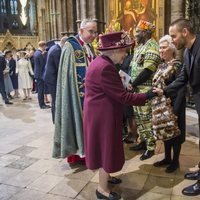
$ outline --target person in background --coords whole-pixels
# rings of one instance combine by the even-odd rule
[[[35,75],[33,73],[33,72],[31,64],[29,59],[26,59],[26,51],[20,51],[20,57],[16,64],[16,72],[18,75],[19,88],[23,90],[24,96],[23,100],[29,100],[33,99],[31,97],[32,79],[31,76]]]
[[[0,91],[3,101],[4,99],[5,104],[12,104],[14,103],[10,102],[5,91],[4,78],[4,74],[3,72],[6,67],[6,61],[4,57],[4,55],[1,51],[0,54]]]
[[[14,59],[12,53],[11,56],[9,63],[10,70],[9,74],[10,72],[10,76],[14,90],[14,96],[12,97],[16,98],[19,98],[18,83],[18,77],[16,73],[16,60]]]
[[[133,106],[129,105],[124,107],[124,126],[125,128],[127,124],[127,130],[128,134],[123,138],[123,141],[128,144],[134,142],[134,140],[137,141],[138,135],[137,131],[137,127],[134,114]],[[131,73],[131,69],[130,65],[131,61],[133,58],[133,52],[134,44],[131,48],[127,48],[127,55],[123,61],[123,62],[120,66],[119,64],[120,69],[130,75]]]
[[[60,157],[64,158],[67,157],[67,162],[71,164],[84,163],[85,159],[84,152],[82,120],[83,107],[84,97],[84,93],[85,75],[88,64],[95,58],[94,50],[91,45],[91,44],[97,35],[97,24],[95,20],[91,19],[83,19],[80,25],[79,34],[74,37],[69,37],[63,46],[60,61],[57,80],[56,109],[55,116],[55,128],[53,150],[53,157]]]
[[[38,101],[39,105],[41,109],[46,109],[51,107],[47,105],[46,105],[44,101],[44,83],[43,76],[45,68],[45,59],[43,55],[44,50],[45,52],[46,47],[46,43],[44,41],[40,41],[38,44],[38,49],[35,51],[34,56],[34,78],[35,78],[37,83]]]
[[[28,55],[28,56],[30,60],[33,71],[34,71],[34,57],[35,49],[32,49],[32,51],[31,49]],[[33,77],[32,94],[33,93],[37,93],[36,82],[35,78]]]
[[[10,70],[9,63],[11,59],[12,52],[10,50],[6,50],[5,53],[6,67],[3,72],[4,74],[4,80],[6,95],[7,95],[9,99],[13,99],[13,98],[10,93],[13,91],[14,91],[12,83],[10,76]]]
[[[60,60],[61,52],[62,48],[68,37],[64,36],[66,37],[62,37],[60,42],[51,46],[48,52],[46,65],[45,66],[44,81],[48,88],[51,95],[52,103],[51,101],[52,113],[52,120],[54,124],[55,114],[55,110],[56,92],[57,80],[59,64]]]
[[[170,139],[164,141],[165,157],[160,161],[155,162],[154,165],[156,167],[167,166],[166,170],[164,171],[167,173],[171,173],[175,171],[179,166],[179,159],[181,148],[182,143],[185,141],[185,124],[186,126],[185,111],[186,100],[185,96],[186,92],[186,88],[187,87],[183,86],[172,96],[170,97],[171,101],[171,106],[172,104],[174,113],[178,118],[177,120],[180,133],[179,135]],[[165,89],[163,88],[167,85],[168,85],[175,80],[177,76],[180,72],[182,67],[180,60],[176,59],[177,54],[176,52],[176,48],[172,42],[172,38],[168,35],[164,35],[159,41],[159,50],[161,58],[163,61],[163,63],[159,65],[158,70],[155,74],[154,78],[152,79],[158,82],[155,86],[153,82],[153,85],[156,87],[160,86],[159,88]],[[174,156],[172,158],[171,154]],[[173,151],[173,155],[172,153],[172,149]]]
[[[99,183],[96,192],[97,199],[101,199],[116,200],[121,199],[121,195],[110,190],[109,184],[117,184],[121,183],[121,179],[110,176],[110,173],[114,173],[121,170],[125,161],[122,137],[123,115],[123,109],[124,105],[136,105],[140,106],[145,104],[146,100],[157,95],[152,92],[140,94],[134,94],[126,91],[123,85],[116,65],[121,64],[126,55],[126,48],[132,46],[132,41],[125,32],[112,32],[100,36],[100,46],[98,50],[103,53],[93,61],[88,67],[85,80],[85,94],[83,114],[84,140],[86,160],[86,165],[89,169],[94,170],[99,169]]]
[[[49,104],[51,101],[51,97],[48,95],[50,94],[49,89],[46,83],[44,81],[44,100],[45,104]],[[45,65],[46,65],[48,53],[49,48],[47,46],[45,50],[45,52],[44,50],[42,54],[45,60]],[[45,71],[44,69],[43,78],[44,76]]]

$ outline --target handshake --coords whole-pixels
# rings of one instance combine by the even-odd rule
[[[164,92],[162,89],[158,88],[156,88],[154,87],[152,91],[152,92],[157,94],[157,96],[162,96]]]

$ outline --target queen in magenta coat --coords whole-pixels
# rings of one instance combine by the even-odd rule
[[[132,44],[127,35],[122,32],[108,33],[100,37],[101,47],[98,49],[103,53],[91,63],[87,70],[85,84],[85,92],[83,120],[85,153],[86,157],[86,166],[92,170],[99,169],[99,185],[96,194],[98,199],[119,199],[121,198],[120,194],[109,191],[108,183],[114,184],[122,182],[121,180],[110,176],[109,173],[113,173],[121,170],[125,161],[122,138],[123,107],[125,105],[144,105],[146,100],[154,94],[150,93],[144,94],[135,94],[127,92],[124,88],[116,66],[115,65],[122,62],[124,57],[126,56],[126,48],[132,45]]]

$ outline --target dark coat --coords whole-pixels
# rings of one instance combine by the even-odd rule
[[[168,94],[174,93],[175,92],[180,88],[184,86],[189,82],[190,85],[192,89],[193,94],[197,112],[200,119],[200,77],[199,79],[200,71],[200,35],[197,35],[196,39],[193,45],[191,55],[189,49],[185,49],[184,56],[184,62],[182,70],[180,74],[175,81],[165,88],[165,92]]]
[[[4,57],[0,56],[0,81],[3,81],[1,80],[5,81],[4,80],[3,70],[5,69],[6,65],[6,61]]]
[[[37,79],[43,79],[43,75],[45,68],[45,57],[43,55],[41,50],[36,50],[34,54],[34,77]]]
[[[53,85],[56,87],[58,71],[59,64],[61,53],[61,47],[57,44],[56,44],[50,48],[48,52],[47,61],[45,67],[44,79],[45,83]]]
[[[124,158],[124,154],[122,138],[123,108],[125,104],[128,105],[145,105],[146,94],[133,94],[126,91],[123,86],[119,75],[116,67],[110,59],[104,56],[99,56],[91,63],[87,70],[85,84],[85,92],[83,120],[84,132],[84,140],[86,160],[86,164],[88,168],[94,170],[94,169],[103,168],[106,172],[111,173],[119,171],[122,167],[125,161]]]
[[[55,109],[56,93],[57,80],[59,64],[60,59],[61,55],[61,47],[59,44],[55,44],[50,48],[48,52],[47,59],[45,67],[44,78],[43,76],[44,81],[48,88],[49,93],[51,94],[52,100],[52,119],[54,123],[55,112]]]
[[[6,61],[4,57],[0,56],[0,88],[4,88],[4,90],[5,92],[4,79],[3,71],[6,67]]]
[[[10,76],[12,83],[14,89],[18,89],[18,77],[16,73],[16,60],[12,58],[11,59],[9,62],[10,72]]]
[[[5,90],[4,77],[3,71],[6,67],[6,61],[4,57],[0,56],[0,92],[2,96],[2,97],[5,101],[9,101],[8,100]]]

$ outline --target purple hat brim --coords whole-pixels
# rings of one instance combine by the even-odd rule
[[[127,45],[119,46],[115,46],[105,47],[102,48],[100,47],[96,49],[100,51],[111,50],[118,49],[125,48],[129,47],[133,45],[133,42]]]

